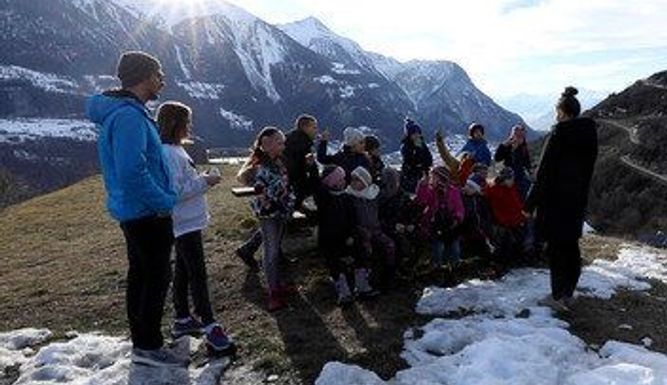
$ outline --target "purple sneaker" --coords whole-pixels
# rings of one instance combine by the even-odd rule
[[[235,356],[237,348],[231,337],[227,335],[222,327],[217,323],[212,323],[205,328],[205,341],[212,354],[222,356]]]
[[[202,330],[204,325],[198,320],[191,316],[186,319],[182,320],[175,320],[174,325],[173,323],[171,334],[173,339],[177,339],[183,336],[188,335],[195,337],[202,336]]]

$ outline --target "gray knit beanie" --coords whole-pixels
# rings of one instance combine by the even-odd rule
[[[121,82],[123,88],[127,88],[132,87],[150,78],[150,77],[161,69],[161,65],[158,59],[144,52],[138,51],[130,51],[123,53],[119,60],[117,68],[117,75]]]

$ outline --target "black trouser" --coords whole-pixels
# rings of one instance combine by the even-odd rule
[[[175,241],[176,257],[175,270],[173,286],[173,300],[176,316],[178,318],[186,318],[190,316],[190,310],[189,306],[188,295],[191,294],[195,312],[200,318],[204,326],[214,322],[214,318],[209,297],[207,277],[201,231],[195,231],[178,236]]]
[[[174,239],[171,217],[150,217],[124,222],[120,225],[125,237],[129,264],[127,276],[126,304],[132,342],[135,348],[152,350],[163,346],[163,339],[161,331],[161,321],[164,309],[165,300],[171,276],[170,263],[170,255]]]
[[[572,296],[577,285],[581,272],[581,255],[577,238],[570,240],[547,241],[546,249],[546,253],[549,259],[551,278],[552,297],[556,300],[563,298]]]

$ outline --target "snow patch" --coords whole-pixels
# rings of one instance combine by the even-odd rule
[[[68,138],[81,141],[93,141],[97,139],[97,130],[94,124],[86,120],[52,119],[20,119],[14,120],[0,119],[0,142],[20,142],[48,137],[55,138]]]
[[[549,293],[548,271],[538,269],[516,269],[498,282],[473,280],[451,289],[427,288],[417,306],[418,313],[440,315],[464,312],[470,315],[457,319],[435,319],[422,328],[405,332],[405,349],[402,356],[412,368],[397,373],[396,377],[388,382],[381,381],[372,372],[353,366],[338,363],[326,365],[316,384],[335,384],[337,379],[350,379],[349,383],[368,385],[388,384],[397,385],[420,384],[476,385],[507,384],[530,385],[633,385],[640,384],[665,385],[667,377],[667,356],[649,351],[645,347],[612,341],[607,342],[598,352],[592,350],[581,340],[567,331],[567,323],[554,317],[551,309],[537,305],[538,301]],[[664,256],[642,248],[626,247],[620,250],[617,261],[597,261],[591,266],[584,269],[577,294],[607,298],[620,288],[643,290],[649,288],[646,277],[667,281],[667,270]]]
[[[185,90],[190,97],[197,99],[204,99],[219,100],[226,86],[222,84],[199,82],[195,81],[185,82],[181,82],[177,82],[178,86]]]
[[[361,73],[359,70],[353,69],[346,69],[344,64],[342,63],[336,62],[332,62],[333,66],[331,70],[335,73],[340,74],[353,75],[357,75]]]
[[[246,117],[224,109],[220,107],[220,112],[221,116],[229,122],[230,128],[240,130],[252,130],[253,121]]]
[[[12,65],[10,66],[0,65],[0,80],[22,80],[30,82],[35,87],[49,92],[62,93],[75,93],[79,87],[77,83],[70,79],[56,74],[38,72],[22,67]]]
[[[184,75],[186,80],[188,80],[192,78],[191,73],[185,64],[180,48],[176,45],[175,44],[175,48],[179,65]]]
[[[315,81],[322,84],[336,84],[337,82],[334,78],[329,75],[323,75],[312,79]]]
[[[118,85],[118,80],[116,77],[109,75],[85,75],[84,79],[89,85],[90,89],[95,90],[90,93],[100,93],[105,90],[111,89]]]
[[[339,87],[340,97],[344,99],[353,97],[355,94],[355,87],[354,87],[350,85],[347,85],[343,87]]]

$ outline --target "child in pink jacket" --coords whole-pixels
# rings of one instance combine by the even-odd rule
[[[443,166],[437,166],[430,171],[429,178],[421,181],[417,188],[416,203],[423,208],[421,219],[421,227],[424,235],[431,241],[432,249],[432,257],[431,262],[434,267],[440,267],[445,262],[456,264],[460,261],[460,248],[459,239],[460,228],[464,215],[464,210],[460,190],[453,182],[449,170]]]

